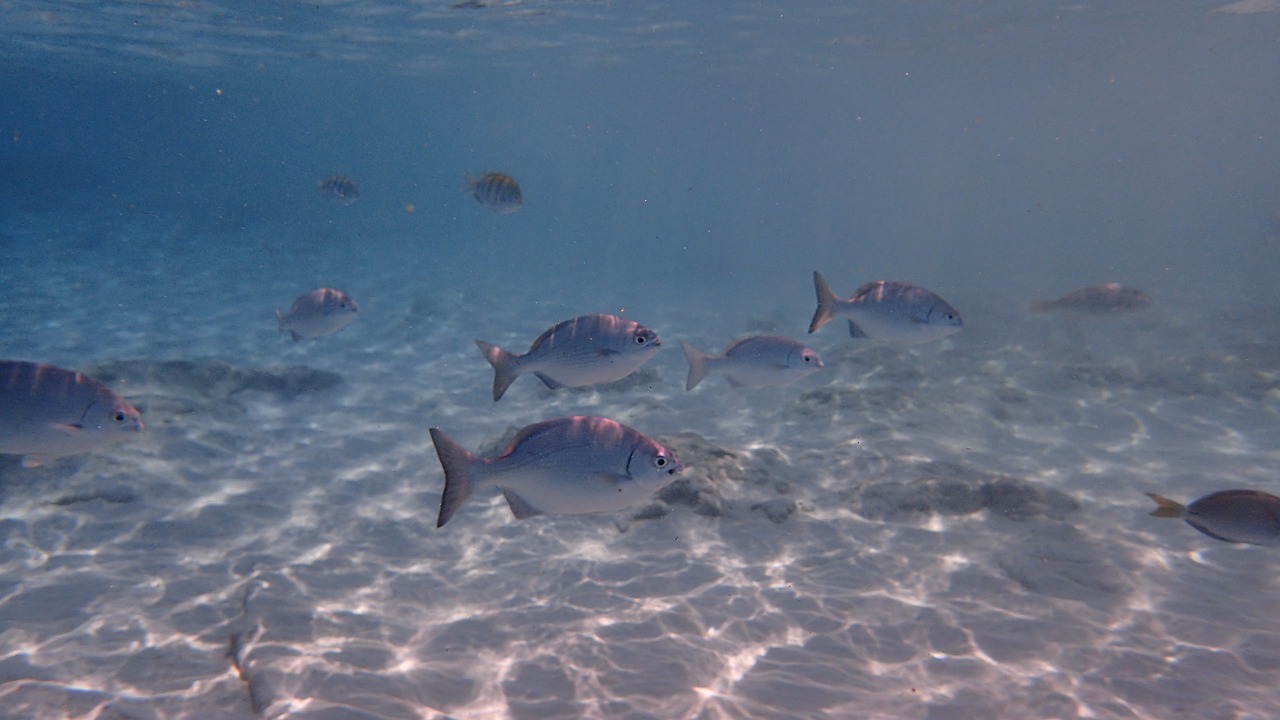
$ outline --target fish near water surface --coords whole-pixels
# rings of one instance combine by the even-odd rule
[[[814,272],[814,279],[817,298],[817,308],[809,328],[811,334],[835,317],[848,317],[850,334],[853,338],[867,338],[901,344],[917,344],[931,341],[959,332],[962,328],[962,321],[958,312],[942,298],[927,289],[904,282],[876,281],[864,284],[847,300],[839,298],[830,288],[820,273]]]
[[[482,340],[475,340],[486,360],[494,367],[493,398],[497,403],[517,377],[524,373],[533,373],[551,389],[563,387],[580,387],[620,380],[638,369],[661,348],[661,341],[654,332],[632,321],[608,314],[582,316],[562,322],[547,330],[535,340],[527,353],[519,356]]]
[[[1076,289],[1055,300],[1039,300],[1031,302],[1030,311],[1036,313],[1064,312],[1094,315],[1110,315],[1136,311],[1149,307],[1152,303],[1151,298],[1138,288],[1126,286],[1116,283],[1106,283],[1098,285]]]
[[[523,196],[519,185],[515,179],[504,173],[488,172],[475,179],[468,175],[464,189],[472,193],[473,197],[480,203],[499,213],[509,213],[514,212],[522,207],[524,203]]]
[[[789,338],[763,335],[743,338],[731,343],[720,356],[707,355],[685,342],[680,343],[690,367],[685,390],[690,391],[703,380],[709,371],[716,370],[726,375],[731,385],[736,387],[759,388],[790,383],[812,374],[824,366],[818,353]]]
[[[22,455],[24,466],[37,466],[63,456],[86,452],[132,437],[144,429],[140,414],[130,403],[100,382],[76,372],[46,364],[18,361],[0,361],[0,453]]]
[[[349,206],[359,200],[361,194],[357,185],[351,178],[345,175],[337,174],[322,179],[318,182],[317,187],[319,194],[326,199],[344,206]]]
[[[1280,546],[1280,497],[1256,490],[1235,489],[1215,492],[1200,498],[1185,506],[1155,493],[1146,493],[1158,506],[1150,515],[1157,517],[1182,519],[1201,533],[1226,542],[1267,546]]]
[[[288,314],[276,310],[280,333],[288,331],[294,342],[304,339],[315,338],[335,333],[343,329],[357,317],[359,307],[355,300],[342,291],[329,288],[318,288],[300,296],[295,300]]]
[[[674,480],[683,467],[671,451],[631,428],[603,417],[575,416],[541,422],[521,429],[500,456],[492,458],[476,456],[435,427],[429,430],[446,478],[436,527],[443,527],[479,487],[498,486],[517,520],[548,513],[581,514],[618,511],[645,500]]]

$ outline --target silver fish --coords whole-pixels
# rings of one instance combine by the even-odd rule
[[[1142,290],[1116,283],[1107,283],[1099,285],[1076,289],[1055,300],[1038,300],[1031,303],[1030,309],[1032,313],[1069,312],[1097,315],[1107,315],[1135,311],[1151,306],[1152,300]]]
[[[547,513],[581,514],[617,511],[644,500],[675,480],[682,467],[675,455],[661,445],[625,425],[601,417],[577,416],[541,422],[521,429],[501,455],[494,458],[477,457],[435,427],[429,430],[446,478],[436,527],[443,527],[479,486],[499,486],[517,520]]]
[[[815,272],[814,277],[818,306],[809,328],[809,334],[814,332],[835,317],[842,316],[849,318],[850,335],[855,338],[868,338],[902,344],[917,344],[938,339],[960,331],[963,325],[959,313],[943,299],[927,289],[904,282],[876,281],[864,284],[847,300],[840,299],[830,288],[820,273]]]
[[[1280,546],[1280,497],[1259,491],[1249,490],[1226,490],[1209,494],[1192,502],[1186,506],[1154,493],[1147,493],[1158,505],[1151,515],[1156,517],[1184,519],[1187,523],[1205,535],[1228,542],[1270,546]]]
[[[129,438],[144,429],[139,412],[127,401],[101,383],[79,373],[46,364],[17,361],[0,361],[0,453],[24,455],[24,466],[37,466],[62,456],[86,452]]]
[[[510,176],[502,173],[488,172],[477,178],[467,176],[465,190],[470,191],[475,199],[498,213],[509,213],[514,212],[522,207],[524,203],[522,192],[516,180]]]
[[[349,176],[338,174],[321,179],[318,183],[317,188],[321,196],[338,204],[346,206],[354,204],[360,197],[360,192],[355,182]]]
[[[359,310],[357,302],[343,292],[330,288],[318,288],[300,296],[295,300],[288,314],[276,310],[280,333],[288,331],[295,343],[304,338],[314,338],[335,333],[341,330],[355,319]]]
[[[710,356],[682,341],[682,349],[690,367],[685,390],[691,390],[703,380],[710,369],[719,370],[726,375],[731,385],[737,387],[760,388],[794,382],[815,372],[824,366],[818,353],[789,338],[774,336],[752,336],[732,342],[720,356]]]
[[[495,371],[493,386],[493,398],[496,403],[519,375],[528,372],[533,373],[552,389],[563,387],[580,387],[619,380],[637,370],[661,348],[661,341],[654,332],[632,321],[606,314],[582,316],[562,322],[549,329],[536,339],[527,353],[519,356],[482,340],[476,340],[476,344]]]

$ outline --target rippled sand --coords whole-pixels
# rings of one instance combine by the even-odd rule
[[[0,457],[0,718],[1010,718],[1270,718],[1280,714],[1280,609],[1275,550],[1219,544],[1179,522],[1149,518],[1148,491],[1186,500],[1229,486],[1277,491],[1280,331],[1248,306],[1167,309],[1099,323],[1026,316],[1020,303],[949,296],[967,317],[965,333],[910,350],[852,341],[836,325],[806,339],[827,360],[825,371],[788,387],[736,392],[717,376],[686,394],[678,339],[716,348],[749,331],[803,335],[811,307],[780,307],[766,314],[652,305],[640,320],[661,334],[668,348],[638,375],[606,388],[552,392],[523,377],[498,405],[490,400],[491,371],[472,343],[478,337],[519,347],[557,320],[603,309],[506,294],[414,281],[416,267],[367,274],[346,288],[361,301],[362,317],[339,335],[299,345],[278,339],[271,310],[307,288],[273,261],[268,229],[259,230],[266,257],[243,263],[241,277],[163,251],[182,233],[160,221],[106,231],[109,243],[152,234],[131,256],[76,242],[94,222],[28,216],[4,228],[5,354],[91,370],[140,406],[149,429],[139,440],[32,470]],[[689,470],[653,503],[619,516],[513,518],[496,490],[480,492],[444,530],[433,527],[443,479],[426,431],[437,424],[472,449],[493,444],[514,426],[575,412],[608,415],[672,445]],[[316,280],[338,278],[350,256],[321,262]],[[65,252],[47,253],[32,238],[49,238]]]

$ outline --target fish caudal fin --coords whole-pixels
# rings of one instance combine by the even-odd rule
[[[706,366],[706,361],[708,356],[682,340],[681,345],[684,354],[689,364],[689,372],[686,384],[686,391],[690,391],[695,387],[705,378],[707,373]]]
[[[462,506],[474,492],[474,485],[471,473],[471,467],[475,457],[463,447],[443,433],[439,428],[430,428],[430,434],[445,476],[445,480],[440,509],[437,522],[437,528],[442,527]]]
[[[814,271],[814,278],[817,301],[817,307],[808,331],[811,334],[831,320],[834,316],[833,312],[838,298],[818,271]]]
[[[1148,496],[1157,503],[1157,508],[1150,513],[1153,517],[1170,518],[1184,518],[1186,515],[1186,507],[1179,503],[1163,496],[1153,493],[1147,493]]]
[[[493,402],[499,401],[510,386],[521,373],[517,357],[511,353],[490,343],[480,340],[476,340],[476,344],[486,359],[494,369],[495,373],[493,385]]]

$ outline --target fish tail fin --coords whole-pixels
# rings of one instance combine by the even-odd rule
[[[834,317],[833,311],[838,298],[818,271],[814,271],[815,288],[817,299],[817,307],[808,331],[811,334],[828,322]]]
[[[448,437],[438,428],[430,428],[430,434],[445,476],[445,481],[437,523],[437,528],[443,527],[471,496],[475,487],[472,477],[471,469],[475,456],[455,441]]]
[[[706,366],[707,355],[682,340],[681,345],[684,354],[689,364],[689,371],[686,386],[686,391],[690,391],[695,387],[705,378],[707,373]]]
[[[1186,507],[1179,503],[1163,496],[1153,493],[1147,493],[1148,496],[1157,503],[1157,508],[1150,513],[1153,517],[1169,518],[1182,518],[1186,516]]]
[[[494,369],[495,373],[493,384],[493,402],[499,401],[510,386],[521,373],[518,360],[515,355],[492,344],[481,340],[476,340],[476,344],[486,359]]]
[[[1039,300],[1031,301],[1029,308],[1031,313],[1036,314],[1042,314],[1050,311],[1051,307],[1051,301]]]

